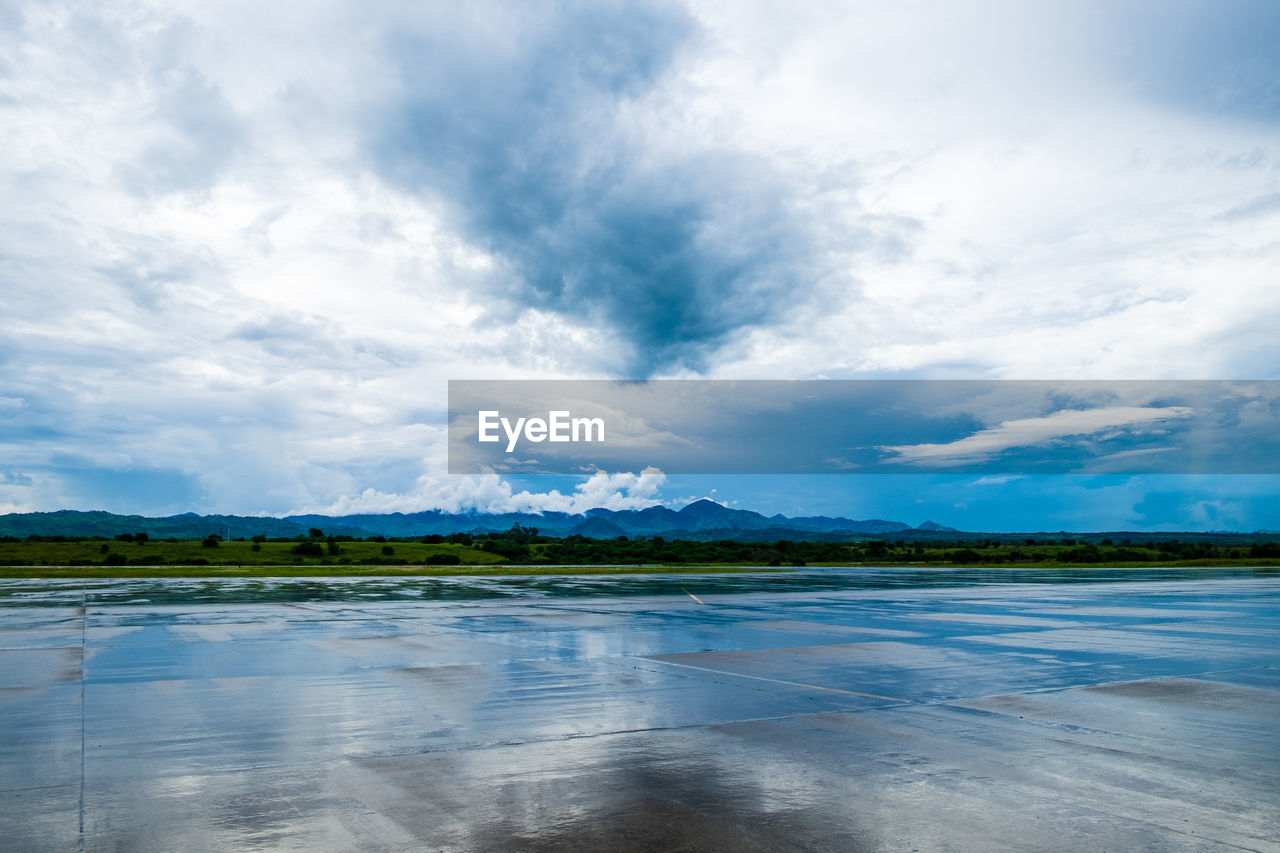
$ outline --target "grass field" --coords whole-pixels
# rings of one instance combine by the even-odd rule
[[[296,541],[222,541],[215,547],[205,547],[200,540],[150,540],[144,543],[84,539],[67,541],[30,541],[0,542],[0,578],[109,578],[270,577],[537,575],[605,573],[627,574],[648,573],[728,572],[758,569],[733,565],[599,565],[565,566],[505,564],[502,556],[466,545],[445,543],[353,541],[337,542],[337,554],[329,554],[326,542],[318,543],[325,553],[317,558],[295,554]],[[457,557],[458,565],[428,565],[425,561],[445,556]]]
[[[331,565],[313,565],[174,566],[0,566],[0,579],[63,578],[110,579],[138,578],[337,577],[377,576],[444,577],[527,575],[730,573],[767,571],[784,573],[787,569],[762,567],[717,565],[583,566],[511,565],[406,566]]]
[[[144,543],[85,539],[68,541],[30,541],[0,542],[0,566],[26,565],[116,568],[146,568],[142,561],[154,561],[158,566],[200,565],[221,566],[308,566],[378,564],[422,563],[433,557],[452,555],[467,565],[485,565],[502,563],[500,556],[475,548],[447,543],[344,541],[337,543],[338,553],[330,555],[323,540],[317,545],[326,552],[320,557],[300,557],[292,551],[300,543],[291,541],[267,541],[260,543],[245,541],[222,541],[215,547],[205,547],[200,540],[150,540]],[[109,565],[120,558],[126,561],[126,565]],[[393,554],[384,554],[383,548],[390,548]]]
[[[0,578],[111,578],[425,576],[682,573],[788,570],[770,559],[645,561],[600,553],[594,559],[551,563],[544,544],[533,544],[526,560],[510,560],[485,548],[447,542],[318,540],[305,543],[311,554],[299,554],[300,541],[220,541],[211,547],[198,540],[121,541],[98,539],[57,540],[0,540]],[[963,552],[963,562],[947,557],[952,551],[916,553],[913,549],[889,550],[864,560],[864,553],[848,545],[850,559],[810,561],[809,566],[899,565],[925,568],[952,565],[1042,569],[1046,572],[1074,568],[1105,569],[1210,566],[1280,567],[1280,559],[1221,549],[1195,557],[1177,559],[1170,553],[1140,561],[1105,558],[1076,563],[1064,546],[1045,545],[1032,561],[1008,552],[1011,546]]]

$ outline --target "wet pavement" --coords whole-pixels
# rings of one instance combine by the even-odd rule
[[[909,569],[804,570],[793,574],[460,579],[0,581],[0,847],[7,850],[1134,850],[1280,850],[1280,578],[1273,571],[1197,570],[1045,574]]]

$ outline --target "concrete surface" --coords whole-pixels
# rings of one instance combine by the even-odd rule
[[[1268,573],[1167,573],[1161,582],[1073,577],[1071,583],[1025,584],[1017,574],[826,571],[792,577],[460,580],[0,582],[0,848],[8,850],[698,850],[1280,850],[1280,578]]]

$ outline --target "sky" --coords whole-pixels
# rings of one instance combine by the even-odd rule
[[[95,509],[152,514],[622,508],[708,497],[759,511],[936,521],[965,529],[1280,529],[1280,479],[1263,475],[1225,477],[681,476],[646,467],[568,477],[449,476],[445,470],[448,379],[1280,379],[1280,11],[1271,0],[1022,2],[357,3],[0,2],[0,511]]]

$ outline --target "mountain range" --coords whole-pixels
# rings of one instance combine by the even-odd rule
[[[215,533],[231,539],[259,535],[276,538],[306,535],[312,527],[331,535],[413,537],[434,534],[502,532],[517,524],[537,528],[542,535],[562,537],[575,534],[593,538],[664,536],[668,538],[753,540],[837,538],[865,535],[959,532],[929,521],[915,528],[902,522],[878,519],[856,520],[841,517],[765,515],[749,510],[733,509],[704,498],[677,511],[660,505],[640,510],[591,509],[579,515],[561,512],[529,513],[448,513],[437,510],[423,512],[334,516],[312,514],[275,517],[185,514],[156,518],[95,511],[70,511],[0,514],[0,535],[112,536],[122,533],[144,532],[155,538],[199,538]]]

